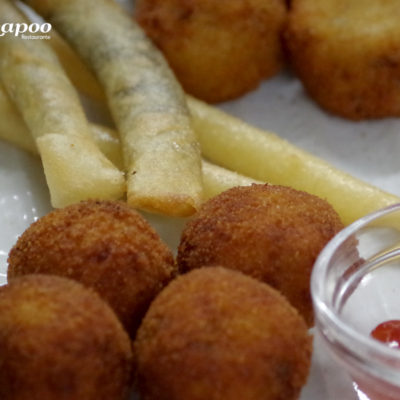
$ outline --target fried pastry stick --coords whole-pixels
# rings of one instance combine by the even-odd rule
[[[41,156],[53,206],[60,207],[88,198],[117,199],[124,195],[125,183],[123,175],[99,150],[92,139],[89,126],[75,90],[62,69],[57,57],[44,41],[24,39],[11,33],[0,37],[0,77],[7,92],[16,105],[31,133],[38,147]],[[24,18],[8,0],[0,0],[0,25],[7,23],[25,23]]]
[[[369,212],[399,202],[399,197],[389,194],[338,169],[269,132],[260,130],[240,120],[191,97],[187,96],[188,105],[193,119],[193,126],[203,146],[203,155],[215,163],[224,165],[242,173],[271,183],[293,186],[300,190],[308,191],[327,199],[336,209],[345,223],[349,224]],[[212,164],[210,168],[203,162],[204,198],[209,198],[230,187],[251,184],[256,179],[241,176],[224,168],[222,169]],[[114,136],[104,131],[103,127],[97,127],[96,139],[99,146],[116,165],[120,164],[119,145]],[[70,51],[64,54],[62,62],[68,65],[74,81],[82,92],[91,94],[87,79],[82,79],[81,70],[75,53]],[[21,126],[17,119],[10,120],[10,105],[0,92],[0,119],[10,126]],[[0,126],[0,137],[25,148],[22,137],[10,137],[3,122]],[[55,50],[60,56],[61,48],[53,44]],[[8,113],[8,119],[3,118]],[[97,91],[101,92],[99,85]]]
[[[51,29],[49,33],[49,39],[45,41],[52,47],[71,82],[85,96],[93,100],[98,104],[103,103],[106,101],[103,89],[100,86],[97,80],[94,76],[92,72],[64,39],[59,35],[55,29]],[[38,22],[38,17],[29,7],[22,3],[17,2],[16,5],[23,15],[32,22]]]
[[[193,120],[193,125],[202,149],[203,156],[216,163],[262,181],[294,187],[299,190],[307,191],[328,200],[335,208],[340,215],[345,224],[349,224],[365,214],[398,202],[400,197],[395,196],[356,178],[330,165],[325,161],[303,150],[272,133],[258,129],[236,118],[187,95],[187,101]],[[87,79],[82,79],[76,56],[73,52],[64,53],[63,62],[70,66],[71,73],[80,90],[86,93],[91,93]],[[226,179],[216,173],[209,178],[204,174],[204,197],[209,198],[214,191],[210,191],[212,182],[217,183],[216,188],[229,188],[221,182]],[[60,54],[61,48],[53,44],[55,51]],[[236,182],[233,174],[225,183],[232,180]],[[207,169],[203,166],[203,175]]]
[[[335,206],[346,225],[353,222],[364,214],[400,201],[399,197],[385,192],[367,183],[363,182],[292,145],[273,134],[256,128],[189,96],[189,104],[193,117],[193,124],[204,146],[204,155],[215,162],[223,164],[249,175],[258,176],[261,181],[284,185],[294,185],[301,190],[310,191],[314,189]],[[0,138],[36,154],[35,144],[29,140],[28,131],[14,107],[0,87]],[[208,199],[234,186],[247,186],[260,181],[237,173],[203,160],[202,166],[204,190],[203,198]],[[91,124],[91,128],[97,144],[104,154],[118,166],[122,164],[119,139],[116,132],[103,126]],[[233,161],[221,156],[227,151],[224,142],[229,140],[237,143],[227,153],[233,155]],[[245,168],[246,163],[239,162],[244,158],[250,166]],[[257,157],[254,163],[249,162],[249,158]],[[217,141],[221,135],[222,141]]]
[[[18,110],[9,98],[0,82],[0,121],[3,121],[0,125],[0,139],[3,139],[27,151],[36,155],[38,151],[36,143]],[[117,132],[110,128],[98,124],[90,123],[89,125],[93,139],[100,150],[117,168],[122,169],[123,167],[120,142]]]
[[[189,96],[188,104],[192,113],[193,126],[198,136],[203,156],[214,163],[260,181],[266,181],[272,184],[288,186],[313,194],[328,201],[340,215],[342,222],[346,225],[351,223],[369,213],[399,202],[399,197],[385,192],[374,186],[360,180],[341,170],[336,168],[325,161],[295,146],[271,132],[261,130]]]
[[[129,16],[117,4],[110,0],[26,0],[25,3],[34,8],[38,13],[51,22],[58,31],[77,51],[82,58],[92,68],[104,89],[113,116],[121,136],[125,167],[127,174],[127,200],[130,205],[151,211],[172,215],[183,216],[193,214],[201,199],[202,186],[201,179],[200,151],[195,135],[190,125],[190,119],[183,92],[161,54]]]
[[[0,120],[3,122],[0,125],[0,138],[21,148],[24,150],[36,155],[38,154],[37,147],[24,122],[13,104],[9,99],[0,84]],[[202,168],[204,189],[203,194],[204,200],[208,199],[234,186],[246,186],[260,182],[213,164],[203,159],[202,162]],[[90,127],[94,139],[97,145],[110,161],[119,168],[123,163],[121,149],[118,133],[114,130],[101,125],[91,123]]]

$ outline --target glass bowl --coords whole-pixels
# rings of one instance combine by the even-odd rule
[[[371,332],[377,325],[389,320],[400,320],[400,203],[361,218],[346,228],[334,237],[322,251],[316,261],[311,278],[311,290],[315,312],[316,335],[324,348],[338,367],[338,371],[343,372],[351,379],[353,390],[360,400],[400,400],[400,351],[371,337]]]

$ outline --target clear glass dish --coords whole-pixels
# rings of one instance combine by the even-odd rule
[[[349,226],[332,239],[321,253],[315,264],[311,280],[311,290],[314,302],[317,341],[332,356],[332,360],[340,370],[346,374],[356,396],[361,400],[400,400],[400,350],[392,348],[372,338],[370,333],[380,323],[390,320],[400,320],[400,203],[364,217]]]

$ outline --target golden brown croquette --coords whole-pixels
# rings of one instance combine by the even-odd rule
[[[287,13],[285,0],[217,0],[138,0],[136,4],[136,18],[149,36],[162,51],[183,87],[189,93],[208,102],[219,102],[237,97],[255,88],[262,79],[270,77],[279,71],[283,63],[283,59],[280,36]]]
[[[253,185],[249,187],[237,187],[222,193],[204,204],[196,216],[189,221],[183,232],[178,252],[178,266],[182,272],[209,265],[219,265],[240,271],[269,284],[283,293],[305,318],[307,324],[312,325],[313,315],[309,284],[312,267],[317,256],[325,245],[343,226],[336,212],[327,202],[313,195],[287,187],[267,185]]]
[[[285,37],[291,63],[311,97],[323,108],[335,114],[354,120],[400,115],[400,28],[399,24],[400,2],[396,1],[378,0],[361,1],[331,0],[318,1],[310,0],[292,0]]]
[[[235,271],[219,267],[213,267],[196,270],[177,278],[164,289],[151,305],[138,332],[134,347],[137,369],[138,385],[142,400],[296,400],[308,376],[311,353],[311,340],[304,321],[298,313],[281,294],[267,285]]]
[[[73,279],[95,289],[112,307],[129,333],[133,336],[150,302],[167,282],[174,277],[175,269],[173,255],[157,234],[142,216],[122,202],[98,201],[86,201],[56,210],[43,217],[29,227],[18,240],[9,255],[8,279],[12,281],[15,277],[32,273],[55,274]]]
[[[130,390],[132,375],[132,352],[130,339],[112,309],[93,291],[74,281],[60,277],[45,275],[29,275],[15,279],[7,285],[0,287],[0,399],[5,400],[126,400]]]

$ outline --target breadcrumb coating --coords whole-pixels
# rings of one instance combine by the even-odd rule
[[[327,0],[318,2],[311,0],[292,0],[287,25],[284,35],[290,61],[309,94],[325,110],[346,118],[357,120],[400,115],[400,93],[399,89],[400,71],[400,31],[398,20],[400,13],[400,3],[396,1],[378,0],[363,1]]]
[[[131,343],[119,320],[109,306],[93,291],[74,281],[60,277],[44,275],[31,275],[18,278],[0,289],[0,399],[5,400],[126,400],[129,393],[132,376],[132,354]]]
[[[237,97],[255,88],[262,79],[270,77],[277,73],[283,65],[283,55],[280,36],[285,22],[287,12],[285,0],[238,0],[234,1],[228,0],[138,0],[136,4],[135,17],[149,36],[164,54],[180,82],[188,93],[209,102],[219,102]]]
[[[310,292],[310,276],[315,259],[325,245],[343,226],[335,210],[325,201],[313,195],[287,187],[260,184],[247,187],[239,187],[231,189],[206,202],[195,217],[189,221],[183,232],[177,258],[179,269],[183,272],[209,265],[219,265],[240,271],[268,284],[281,291],[300,312],[310,326],[313,322],[313,313]]]
[[[308,376],[311,353],[311,340],[304,322],[298,313],[283,296],[269,286],[235,271],[219,267],[200,269],[181,276],[169,284],[153,302],[140,327],[134,346],[137,368],[137,378],[142,400],[296,400]]]
[[[142,216],[133,209],[121,202],[99,201],[86,201],[61,209],[55,210],[34,223],[24,232],[10,252],[9,259],[8,279],[12,281],[15,277],[31,273],[55,274],[76,280],[96,290],[112,307],[129,333],[133,336],[150,302],[168,281],[174,277],[176,271],[172,253],[162,241],[158,235]]]

